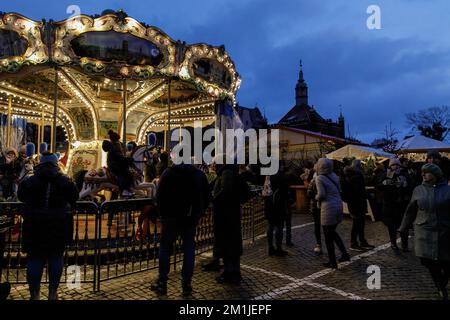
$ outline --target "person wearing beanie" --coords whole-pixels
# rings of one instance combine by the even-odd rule
[[[107,150],[107,166],[113,175],[117,177],[118,186],[122,196],[128,197],[134,194],[130,191],[133,181],[133,177],[129,167],[132,163],[132,158],[126,157],[126,152],[124,147],[120,141],[120,136],[112,130],[109,130],[108,134],[110,138],[110,143],[104,142],[102,148]]]
[[[401,225],[398,231],[407,237],[410,226],[414,225],[414,244],[416,256],[420,258],[422,264],[428,269],[438,291],[439,297],[444,300],[448,300],[448,293],[447,288],[450,277],[450,186],[446,184],[442,170],[435,164],[427,163],[422,168],[423,183],[415,188],[410,202],[407,208]]]
[[[443,176],[447,182],[449,182],[450,185],[450,161],[447,157],[441,156],[441,154],[436,150],[429,150],[427,153],[427,157],[426,162],[428,163],[432,163],[440,167],[441,171],[442,169]]]
[[[0,183],[2,194],[4,199],[10,199],[14,198],[14,183],[18,176],[18,163],[17,164],[18,153],[16,149],[8,147],[9,148],[5,148],[0,156]]]
[[[392,249],[396,251],[399,250],[397,243],[397,231],[402,221],[405,210],[410,200],[412,185],[411,180],[406,171],[402,169],[400,160],[396,158],[392,158],[389,162],[389,167],[386,173],[382,175],[377,183],[377,189],[382,193],[382,220],[388,230]],[[402,234],[401,241],[403,251],[408,252],[408,237],[403,235]]]
[[[56,165],[57,165],[59,159],[58,157],[55,153],[45,152],[42,154],[41,155],[40,160],[40,164],[49,163]]]
[[[29,287],[31,300],[40,300],[40,284],[45,263],[48,263],[49,279],[49,289],[48,300],[57,300],[57,292],[64,265],[63,253],[66,247],[72,240],[73,234],[73,220],[72,213],[79,195],[77,188],[72,179],[62,173],[58,166],[58,157],[54,154],[46,151],[41,154],[40,163],[36,168],[34,175],[23,180],[18,186],[18,198],[24,205],[22,232],[22,251],[27,253],[27,280]]]

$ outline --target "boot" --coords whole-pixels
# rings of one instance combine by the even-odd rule
[[[275,256],[282,257],[288,255],[288,252],[284,250],[280,247],[276,249],[274,253]]]
[[[49,288],[48,300],[58,300],[57,288]]]
[[[351,258],[349,254],[348,253],[344,253],[338,261],[341,262],[346,262],[351,260]]]
[[[30,300],[40,300],[40,288],[36,288],[38,289],[30,289]]]
[[[163,281],[158,278],[151,284],[151,290],[159,294],[160,295],[166,295],[167,293],[167,282],[165,281]]]
[[[182,286],[182,295],[185,297],[187,297],[191,295],[193,290],[192,287],[191,283],[190,282],[188,283],[183,283]]]
[[[220,263],[220,259],[215,259],[214,257],[214,259],[210,261],[210,262],[203,265],[202,266],[202,270],[205,271],[218,271],[223,267]]]
[[[327,268],[336,269],[338,269],[337,263],[335,262],[326,262],[328,263],[324,263],[323,266]]]

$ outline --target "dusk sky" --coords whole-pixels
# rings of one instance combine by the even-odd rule
[[[405,113],[433,106],[450,105],[450,0],[444,0],[262,0],[192,0],[166,1],[132,0],[123,1],[93,0],[88,1],[64,0],[12,0],[1,2],[0,11],[9,12],[14,11],[36,20],[44,19],[63,20],[71,15],[66,12],[68,5],[78,5],[84,14],[99,14],[105,9],[122,9],[135,19],[160,28],[175,40],[181,40],[191,43],[205,42],[212,45],[225,45],[242,78],[242,84],[237,99],[240,105],[251,107],[258,105],[272,123],[277,122],[295,103],[294,90],[298,76],[299,59],[303,60],[305,78],[309,87],[309,101],[324,118],[338,119],[340,104],[349,127],[351,135],[367,143],[380,136],[385,126],[391,121],[393,126],[402,132],[401,138],[410,131],[405,122]],[[369,30],[366,25],[368,5],[377,4],[381,9],[381,30]]]

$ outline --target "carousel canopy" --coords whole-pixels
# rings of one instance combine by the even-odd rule
[[[342,160],[345,158],[351,158],[362,159],[370,157],[374,157],[389,158],[394,157],[394,155],[390,153],[385,152],[382,150],[363,146],[355,145],[347,145],[326,155],[327,158],[335,160]]]
[[[167,126],[168,106],[171,106],[170,118],[173,126],[182,126],[197,120],[213,122],[215,111],[215,103],[220,100],[229,100],[234,103],[236,93],[240,85],[240,78],[231,59],[223,46],[214,47],[203,43],[190,45],[172,39],[160,29],[137,21],[121,11],[95,16],[80,15],[60,22],[48,21],[34,21],[16,13],[0,13],[0,112],[6,113],[8,103],[12,103],[12,110],[15,115],[34,121],[51,122],[54,102],[58,103],[57,121],[65,130],[69,140],[91,141],[104,138],[109,129],[119,130],[124,116],[126,120],[126,133],[139,142],[143,142],[148,131]],[[126,109],[122,108],[126,98]]]
[[[447,152],[450,151],[450,145],[441,141],[436,140],[423,136],[413,136],[398,143],[397,148],[399,152],[406,153],[425,153],[429,150],[434,150]]]

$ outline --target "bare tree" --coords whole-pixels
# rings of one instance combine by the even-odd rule
[[[394,128],[392,128],[392,124],[390,121],[389,126],[387,125],[385,126],[384,135],[383,137],[375,139],[371,144],[371,146],[382,149],[386,152],[392,153],[392,152],[396,151],[396,149],[398,142],[397,136],[400,132]]]
[[[446,139],[450,131],[450,106],[443,106],[441,107],[432,107],[425,109],[419,111],[415,113],[410,113],[406,114],[407,124],[412,127],[412,131],[418,131],[424,136],[434,139],[442,141]]]

